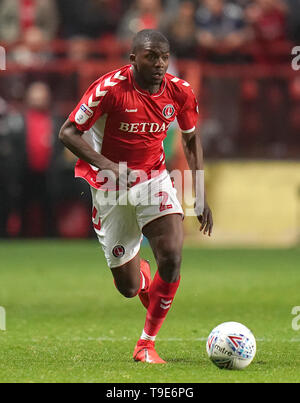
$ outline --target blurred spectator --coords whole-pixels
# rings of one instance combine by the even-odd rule
[[[300,0],[286,0],[289,10],[288,17],[288,21],[289,35],[292,40],[299,42],[300,40]]]
[[[185,0],[180,3],[176,14],[169,17],[166,22],[161,25],[161,28],[169,39],[171,47],[172,53],[175,56],[179,58],[196,58],[197,54],[196,26],[195,21],[195,3],[191,0]]]
[[[11,215],[17,208],[17,202],[20,190],[19,187],[22,162],[22,149],[23,125],[21,116],[14,112],[9,111],[6,102],[0,97],[0,237],[6,237],[9,233],[8,224],[8,220]]]
[[[163,15],[162,12],[162,6],[160,0],[135,0],[132,5],[132,6],[125,14],[120,22],[118,33],[120,40],[128,41],[129,42],[138,31],[145,29],[158,29],[161,23]]]
[[[239,6],[243,9],[245,9],[250,3],[251,5],[252,0],[230,0],[231,2],[232,3],[233,3]]]
[[[279,43],[288,40],[288,31],[287,18],[288,8],[286,3],[281,0],[256,0],[251,3],[246,10],[246,17],[254,32],[254,37],[257,47],[255,58],[257,62],[264,63],[272,63],[281,61],[281,56],[279,50]],[[286,49],[284,52],[283,59],[286,59]]]
[[[55,1],[51,0],[2,0],[0,10],[0,40],[10,42],[19,41],[25,34],[27,30],[34,26],[38,27],[43,33],[44,38],[49,40],[54,38],[57,32],[58,22],[58,15]]]
[[[213,61],[228,61],[232,59],[223,55],[230,54],[237,50],[246,43],[250,37],[250,33],[245,23],[243,11],[241,7],[231,2],[226,3],[225,0],[201,0],[196,15],[196,19],[198,30],[197,36],[198,41],[202,48],[210,52],[210,59]]]
[[[164,11],[167,17],[171,16],[176,14],[179,7],[180,3],[182,0],[163,0],[163,3]]]
[[[234,3],[223,0],[202,0],[196,14],[196,21],[198,28],[197,36],[200,47],[200,51],[205,52],[209,61],[217,63],[233,62],[240,61],[241,57],[238,50],[250,40],[250,33],[244,19],[243,9]],[[206,147],[209,151],[213,149],[223,156],[232,156],[236,151],[236,144],[235,140],[238,132],[239,122],[240,117],[239,110],[239,83],[237,78],[216,75],[208,77],[205,86],[209,96],[206,100],[208,118],[203,121],[203,140]]]
[[[26,31],[24,35],[23,42],[19,45],[14,48],[9,54],[9,59],[25,67],[36,66],[41,66],[53,58],[48,48],[48,41],[45,37],[43,32],[39,27],[33,26]]]
[[[287,39],[287,16],[288,8],[285,2],[281,0],[255,0],[246,8],[246,17],[248,21],[252,26],[254,30],[256,41],[267,42]]]
[[[91,53],[90,45],[90,41],[88,38],[81,36],[77,36],[79,37],[74,37],[69,40],[68,43],[67,58],[72,61],[77,62],[86,61],[89,57]]]
[[[78,158],[67,149],[63,145],[60,141],[56,141],[55,148],[53,166],[49,175],[50,181],[50,187],[53,194],[53,200],[56,234],[61,237],[74,238],[85,238],[92,234],[92,229],[90,217],[91,195],[89,185],[83,180],[74,179],[74,167]]]
[[[53,149],[54,141],[58,128],[54,118],[51,112],[51,95],[49,87],[45,84],[41,82],[34,82],[29,86],[26,96],[26,110],[24,116],[24,138],[25,162],[23,170],[21,208],[22,206],[22,236],[28,236],[53,235],[52,201],[48,183],[48,175],[53,155]]]
[[[57,3],[59,10],[61,22],[61,35],[65,38],[70,38],[79,36],[83,36],[94,39],[109,33],[114,33],[116,30],[118,22],[118,14],[114,13],[114,8],[111,0],[58,0]]]

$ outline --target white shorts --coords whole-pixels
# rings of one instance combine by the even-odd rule
[[[184,215],[182,208],[176,196],[176,191],[166,170],[154,178],[136,185],[127,192],[97,190],[91,187],[92,198],[93,202],[93,210],[92,219],[94,228],[105,255],[109,267],[112,268],[121,266],[133,259],[138,254],[143,236],[142,231],[143,227],[152,221],[160,217],[171,214],[177,214]]]

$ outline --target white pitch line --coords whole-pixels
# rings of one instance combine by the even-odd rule
[[[79,337],[67,338],[56,336],[54,340],[61,341],[65,341],[67,340],[71,342],[86,342],[90,341],[107,342],[135,342],[138,338],[132,338],[124,337],[120,338],[106,337],[91,337],[83,338]],[[203,342],[207,341],[207,337],[201,337],[197,338],[160,338],[156,341],[165,342]],[[281,340],[262,338],[256,338],[256,342],[278,342],[278,341],[286,343],[300,343],[300,338],[283,339]],[[38,343],[45,341],[50,341],[52,338],[45,338],[40,339],[26,339],[22,341]]]
[[[85,338],[81,337],[74,337],[68,340],[73,342],[78,341],[84,342],[89,341],[106,341],[114,343],[125,342],[133,342],[137,340],[137,338],[127,337],[116,338],[112,337],[108,337],[102,336],[104,337],[89,337]],[[174,337],[167,337],[165,338],[158,338],[157,341],[168,342],[178,341],[179,342],[193,342],[198,341],[202,342],[207,340],[207,337],[186,338]],[[265,343],[277,342],[279,341],[285,343],[300,343],[300,338],[285,339],[279,340],[274,339],[256,338],[256,342],[267,342]],[[54,338],[59,341],[65,341],[66,339],[62,337],[58,337]],[[34,339],[30,341],[38,342],[40,340]]]
[[[197,338],[160,338],[156,340],[160,341],[173,342],[173,341],[184,342],[194,342],[201,341],[199,342],[207,341],[207,337],[201,337]],[[100,337],[98,338],[89,338],[86,340],[91,341],[111,341],[109,342],[135,341],[136,339],[131,338],[127,338],[125,337],[120,339],[108,337]],[[274,340],[261,338],[262,339],[256,339],[256,341],[263,342],[270,342]],[[300,339],[291,339],[290,341],[296,342],[300,342]]]

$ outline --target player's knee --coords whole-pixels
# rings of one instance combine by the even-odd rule
[[[158,266],[160,274],[163,279],[164,280],[171,283],[171,282],[175,282],[178,280],[180,273],[181,262],[182,258],[181,254],[181,250],[173,249],[167,249],[169,250],[162,251],[162,252],[159,257],[158,262]]]
[[[161,265],[165,267],[169,267],[175,270],[179,268],[180,268],[181,262],[181,253],[180,253],[176,251],[169,251],[171,252],[167,252],[161,259]]]
[[[138,293],[138,289],[133,287],[128,288],[122,289],[118,288],[119,292],[126,298],[131,298],[135,297]]]
[[[181,245],[177,242],[162,242],[157,252],[158,262],[159,260],[159,265],[163,267],[170,267],[176,269],[181,266],[182,253],[182,249]]]

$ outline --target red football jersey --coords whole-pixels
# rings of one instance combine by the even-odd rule
[[[165,169],[165,158],[163,143],[170,125],[176,117],[180,128],[183,133],[190,133],[195,130],[198,118],[198,107],[196,99],[190,85],[185,81],[167,73],[157,93],[151,94],[139,87],[134,79],[131,64],[103,76],[93,83],[88,89],[77,106],[69,117],[70,121],[74,122],[79,130],[86,133],[87,139],[96,151],[115,163],[126,162],[129,168],[136,170],[143,170],[150,177],[152,171],[161,171]],[[100,183],[96,180],[98,169],[79,159],[76,165],[75,176],[85,178],[94,188],[100,188]]]

